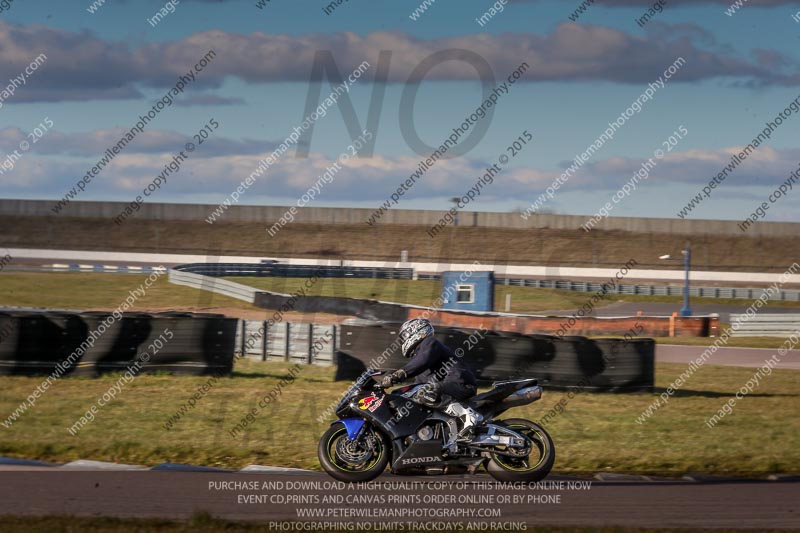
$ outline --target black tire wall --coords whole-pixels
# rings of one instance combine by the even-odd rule
[[[436,337],[453,349],[464,348],[464,359],[483,384],[505,379],[538,378],[541,384],[553,388],[579,387],[583,390],[606,391],[632,391],[651,390],[654,384],[655,341],[647,338],[619,339],[592,339],[574,336],[561,338],[545,335],[527,335],[511,332],[485,332],[476,344],[466,340],[476,331],[468,329],[436,327]],[[396,349],[383,359],[381,355],[396,338],[397,325],[363,326],[345,326],[341,328],[341,349],[337,356],[337,379],[356,379],[368,366],[384,370],[400,368],[408,362]],[[467,351],[469,344],[475,344]]]
[[[57,370],[60,362],[66,362],[73,353],[73,365],[62,365],[58,375],[94,376],[107,372],[123,372],[138,360],[150,359],[141,364],[141,373],[163,371],[181,375],[229,374],[232,370],[237,319],[214,314],[170,313],[124,313],[117,319],[105,312],[59,313],[12,312],[0,314],[0,375],[48,375]],[[104,322],[108,325],[90,346],[84,343]]]

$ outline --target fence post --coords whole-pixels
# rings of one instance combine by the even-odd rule
[[[267,355],[268,343],[267,339],[268,333],[268,322],[264,320],[263,325],[262,348],[262,361],[267,361]]]
[[[337,325],[334,324],[332,327],[332,342],[331,361],[334,366],[337,363],[335,355],[338,348],[337,344],[339,340],[338,337],[338,332]]]
[[[313,323],[308,323],[308,345],[307,364],[313,364],[314,353],[313,352],[313,333],[314,327]]]
[[[247,331],[246,323],[246,319],[241,319],[241,348],[240,346],[241,353],[241,357],[244,358],[246,357],[246,329]]]
[[[290,361],[290,349],[291,345],[290,340],[291,328],[289,322],[286,322],[285,335],[285,361]]]

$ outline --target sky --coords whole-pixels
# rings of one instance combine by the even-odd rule
[[[363,72],[300,140],[272,162],[236,200],[242,205],[295,205],[314,186],[316,190],[305,206],[378,208],[496,89],[497,101],[468,129],[467,143],[427,169],[391,208],[447,210],[452,197],[465,195],[502,156],[509,158],[490,184],[485,182],[464,210],[549,212],[593,216],[611,201],[610,216],[744,220],[800,167],[800,113],[789,108],[800,96],[800,1],[746,0],[732,12],[732,0],[665,0],[643,25],[636,22],[657,2],[648,0],[598,0],[578,12],[581,1],[511,0],[507,2],[436,0],[347,0],[326,10],[331,0],[180,0],[89,0],[58,2],[19,0],[0,2],[0,198],[61,199],[82,179],[86,181],[73,199],[221,204],[233,193],[339,83],[362,65]],[[102,168],[86,180],[87,171],[211,50],[214,57]],[[782,112],[782,123],[689,212],[683,208]],[[800,181],[768,207],[764,220],[800,222]],[[345,161],[341,157],[365,128],[374,143]],[[500,87],[520,65],[526,65],[520,78],[499,94]],[[185,157],[178,169],[165,175],[163,170],[183,150]],[[164,183],[144,199],[142,192],[161,174]],[[338,160],[342,166],[327,182],[320,178]],[[645,177],[633,177],[646,161],[654,162]],[[594,144],[596,148],[576,167],[573,160]],[[595,143],[615,120],[618,124],[599,146]]]

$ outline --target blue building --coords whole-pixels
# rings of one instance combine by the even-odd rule
[[[442,309],[478,311],[492,311],[494,307],[494,277],[493,272],[473,272],[447,271],[442,273]]]

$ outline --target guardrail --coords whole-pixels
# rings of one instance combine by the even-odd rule
[[[510,278],[496,277],[497,284],[515,286],[566,290],[584,292],[595,292],[602,289],[604,283],[594,282],[582,282],[559,280],[549,280]],[[765,288],[716,287],[690,286],[690,297],[742,299],[755,299],[761,296]],[[607,291],[612,294],[660,296],[683,296],[683,286],[673,285],[618,284]],[[786,289],[781,289],[776,296],[770,299],[786,301],[800,301],[800,290]],[[436,274],[418,274],[418,280],[437,280],[441,277]]]
[[[252,304],[255,300],[258,290],[252,287],[222,279],[193,273],[170,269],[168,272],[168,279],[170,283],[176,284],[209,291],[241,300]]]
[[[508,285],[568,290],[586,292],[595,292],[602,289],[604,283],[590,282],[581,282],[554,280],[504,279],[501,283]],[[690,296],[697,297],[741,299],[757,299],[763,292],[764,288],[707,287],[697,286],[690,286],[689,292]],[[679,296],[683,296],[683,287],[676,285],[651,285],[619,284],[608,291],[615,294]],[[772,299],[791,301],[800,301],[800,290],[787,290],[779,290],[778,295]]]
[[[748,317],[742,314],[730,314],[731,324],[739,322],[739,328],[736,330],[732,330],[731,335],[740,337],[749,336],[788,337],[800,330],[800,314],[758,314],[752,317]]]
[[[218,277],[225,276],[236,276],[259,277],[265,276],[284,277],[309,277],[313,276],[324,277],[391,279],[399,279],[412,280],[414,271],[412,268],[366,267],[332,265],[297,265],[278,263],[192,263],[173,267],[177,270]]]

